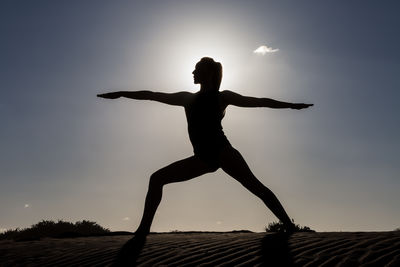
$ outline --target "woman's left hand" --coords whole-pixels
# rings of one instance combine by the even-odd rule
[[[102,98],[111,99],[116,99],[120,97],[121,97],[121,93],[119,92],[113,92],[109,93],[99,94],[97,96]]]

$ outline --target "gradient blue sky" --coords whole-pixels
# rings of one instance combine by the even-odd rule
[[[221,87],[246,95],[269,97],[285,101],[315,103],[312,109],[299,111],[287,110],[228,108],[223,124],[226,134],[234,146],[240,150],[257,177],[279,197],[295,222],[322,231],[349,231],[392,230],[400,226],[400,179],[400,110],[399,106],[400,70],[400,5],[398,1],[37,1],[6,1],[0,1],[0,121],[2,126],[0,133],[0,229],[28,226],[42,219],[93,220],[113,230],[135,230],[141,217],[149,174],[170,163],[191,155],[192,151],[187,134],[183,109],[152,102],[128,100],[107,100],[96,98],[96,94],[114,90],[197,91],[198,87],[192,83],[192,71],[196,62],[203,56],[212,56],[224,65],[224,78]],[[247,229],[259,231],[276,218],[262,203],[220,170],[185,183],[169,185],[165,189],[164,198],[153,224],[152,231],[187,230],[218,230]],[[280,50],[263,56],[252,52],[262,44]]]

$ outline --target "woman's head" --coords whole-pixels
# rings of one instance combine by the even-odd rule
[[[217,62],[215,62],[212,58],[206,57],[204,57],[196,64],[195,69],[192,73],[194,76],[194,83],[197,84],[205,85],[207,87],[212,88],[218,91],[221,83],[222,77],[222,67],[221,63]]]

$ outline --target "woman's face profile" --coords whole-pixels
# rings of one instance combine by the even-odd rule
[[[194,80],[194,84],[202,84],[206,82],[207,78],[209,75],[209,73],[202,62],[198,62],[195,67],[194,71],[192,72]]]
[[[200,75],[199,64],[200,63],[197,63],[193,72],[192,71],[194,82],[194,84],[197,84],[201,83]]]

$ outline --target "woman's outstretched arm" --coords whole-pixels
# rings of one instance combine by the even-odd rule
[[[229,104],[241,107],[266,107],[280,109],[287,108],[296,109],[300,109],[307,108],[314,105],[313,104],[295,103],[291,103],[279,101],[268,98],[259,98],[255,97],[243,96],[237,93],[230,91],[226,90],[226,91],[221,92],[223,98],[225,102],[229,105]]]
[[[188,92],[166,93],[147,91],[119,91],[115,92],[100,94],[96,96],[108,99],[116,99],[122,97],[124,97],[139,100],[152,100],[171,105],[185,106],[189,101],[192,94]]]

